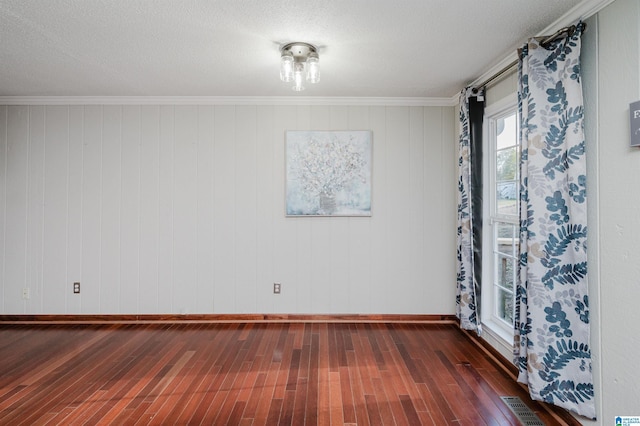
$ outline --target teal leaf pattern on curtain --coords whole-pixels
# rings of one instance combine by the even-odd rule
[[[532,398],[557,405],[589,418],[595,418],[595,409],[591,362],[587,273],[587,232],[586,157],[583,124],[583,105],[579,57],[583,24],[579,23],[571,36],[553,43],[550,48],[544,48],[533,38],[523,48],[519,65],[519,107],[522,151],[520,193],[520,240],[519,275],[516,290],[515,335],[515,361],[519,369],[519,381],[527,384]]]
[[[473,237],[471,193],[471,140],[469,124],[469,97],[473,95],[472,88],[465,88],[460,95],[460,110],[459,114],[460,128],[458,169],[458,185],[457,236],[457,280],[456,303],[456,314],[460,321],[460,327],[469,330],[478,330],[479,321],[477,317],[475,284],[474,276]]]

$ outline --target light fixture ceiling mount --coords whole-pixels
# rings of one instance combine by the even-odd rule
[[[293,91],[304,91],[303,80],[304,76],[309,83],[315,84],[320,80],[319,65],[319,57],[317,47],[311,44],[303,42],[292,42],[284,45],[280,48],[281,56],[280,79],[285,82],[294,82]]]

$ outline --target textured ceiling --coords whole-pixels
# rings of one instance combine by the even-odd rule
[[[304,41],[320,46],[321,82],[302,92],[303,96],[450,97],[532,36],[537,34],[582,0],[571,0],[204,0],[0,0],[0,96],[297,96],[288,85],[279,81],[279,45],[292,41]]]

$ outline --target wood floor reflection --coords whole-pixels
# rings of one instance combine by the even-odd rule
[[[507,395],[520,396],[547,425],[564,424],[529,399],[525,391],[454,325],[410,323],[209,323],[70,325],[24,325],[0,324],[0,425],[66,424],[130,424],[327,425],[518,425],[518,421],[499,397]]]

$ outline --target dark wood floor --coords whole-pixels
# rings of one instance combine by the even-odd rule
[[[487,355],[453,325],[356,323],[243,323],[63,325],[13,325],[0,323],[0,425],[71,424],[116,424],[343,425],[518,425],[518,421],[501,401],[500,396],[520,396],[548,425],[563,424],[529,399],[523,389],[488,359]]]

